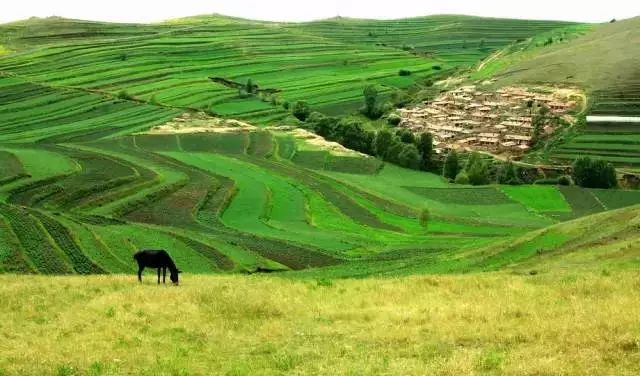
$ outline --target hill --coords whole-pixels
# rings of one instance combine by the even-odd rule
[[[359,103],[363,85],[376,81],[389,91],[475,63],[499,47],[539,33],[552,33],[581,26],[555,22],[502,20],[457,16],[441,16],[393,21],[333,20],[302,24],[267,23],[213,16],[149,25],[106,24],[53,18],[3,25],[6,45],[14,50],[0,59],[0,175],[0,271],[28,273],[132,273],[131,253],[140,248],[168,248],[184,271],[195,273],[322,268],[327,275],[352,276],[404,272],[417,266],[428,272],[493,270],[505,264],[483,264],[482,258],[460,263],[460,258],[481,247],[506,241],[566,220],[639,202],[635,191],[622,191],[613,196],[605,192],[549,186],[496,187],[455,187],[435,175],[402,169],[342,148],[299,130],[278,126],[289,114],[278,101],[307,99],[314,107],[341,114]],[[263,92],[256,96],[240,97],[236,86],[251,78]],[[417,219],[424,207],[431,215],[426,230]],[[398,76],[400,68],[411,68],[412,76]],[[236,119],[251,120],[252,126]]]
[[[117,24],[50,18],[0,25],[0,331],[0,374],[108,375],[113,374],[185,375],[192,374],[568,374],[638,375],[639,352],[637,272],[640,234],[640,191],[588,189],[555,185],[455,185],[435,174],[402,168],[354,151],[298,127],[287,106],[299,99],[328,114],[347,114],[361,106],[363,86],[376,83],[384,96],[414,85],[439,91],[426,82],[466,75],[472,80],[523,83],[543,80],[585,87],[596,105],[626,110],[633,101],[633,69],[618,50],[597,58],[624,72],[624,78],[609,81],[582,60],[611,43],[622,49],[622,40],[637,35],[637,20],[599,26],[568,23],[439,16],[389,21],[334,19],[301,24],[261,22],[214,15],[179,19],[152,25]],[[625,125],[589,124],[555,150],[558,159],[570,143],[618,147],[627,164],[637,151],[634,130]],[[156,286],[153,270],[137,284],[132,256],[140,248],[166,248],[183,272],[179,287]],[[386,127],[382,120],[367,127]]]
[[[179,20],[155,25],[108,24],[60,19],[35,20],[0,26],[5,39],[0,43],[15,47],[24,52],[0,60],[0,71],[13,73],[28,80],[51,85],[103,91],[114,94],[124,90],[130,95],[141,100],[152,100],[170,106],[205,108],[221,115],[231,115],[256,122],[267,123],[281,119],[288,114],[281,106],[274,106],[271,102],[306,100],[316,109],[329,113],[346,113],[358,108],[361,104],[362,88],[368,83],[380,83],[382,92],[390,92],[446,71],[476,63],[494,50],[520,38],[567,25],[561,22],[502,20],[455,16],[430,17],[393,21],[372,21],[338,20],[298,24],[284,24],[257,22],[218,16]],[[278,93],[265,98],[238,99],[238,89],[212,82],[208,77],[219,77],[241,83],[250,78],[261,87]],[[414,74],[406,77],[397,76],[400,69],[409,69]]]
[[[585,90],[589,99],[588,115],[625,116],[640,116],[640,42],[640,18],[631,19],[593,27],[593,31],[569,40],[560,41],[560,37],[550,38],[555,42],[542,48],[522,51],[508,51],[497,58],[492,69],[499,68],[492,72],[494,77],[498,79],[497,85],[527,84],[551,84],[576,86]],[[603,159],[627,169],[637,170],[640,163],[640,155],[638,151],[638,128],[636,123],[603,121],[595,118],[586,122],[572,134],[564,135],[564,139],[549,152],[548,158],[552,161],[565,163],[580,155],[587,155]]]

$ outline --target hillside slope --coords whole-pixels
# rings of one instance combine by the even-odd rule
[[[592,32],[566,43],[549,46],[543,49],[539,49],[536,55],[508,67],[496,75],[500,83],[508,84],[515,83],[553,83],[579,86],[594,94],[607,91],[624,91],[637,86],[640,81],[640,17],[594,27]],[[594,98],[597,105],[599,98]]]
[[[525,38],[568,24],[557,22],[484,19],[459,16],[446,16],[389,21],[330,20],[316,23],[284,24],[252,21],[216,16],[177,20],[163,24],[147,25],[111,24],[59,19],[32,20],[0,26],[1,44],[18,47],[22,53],[0,59],[0,72],[10,72],[32,81],[54,85],[105,91],[114,94],[124,91],[137,98],[174,106],[206,108],[216,113],[267,123],[283,118],[288,114],[282,107],[271,105],[282,101],[306,100],[316,108],[331,113],[346,113],[360,107],[363,86],[376,82],[383,93],[406,87],[418,80],[458,67],[476,63],[494,50],[521,38]],[[211,81],[208,77],[218,77],[244,84],[250,78],[261,87],[278,93],[261,99],[238,99],[238,90]],[[413,76],[398,77],[399,69],[412,70]]]
[[[340,148],[308,134],[282,127],[226,126],[212,112],[261,124],[278,124],[289,112],[267,95],[244,98],[226,82],[242,83],[249,79],[283,99],[307,99],[316,107],[344,112],[353,104],[360,106],[363,85],[375,81],[390,90],[460,65],[467,65],[513,39],[561,27],[567,23],[490,20],[476,18],[453,16],[388,21],[334,20],[304,24],[280,24],[248,21],[215,16],[142,26],[94,23],[60,19],[36,20],[0,26],[14,30],[5,41],[16,50],[0,58],[0,270],[7,272],[55,274],[124,273],[133,271],[132,253],[141,248],[168,248],[183,270],[194,273],[329,268],[341,276],[361,276],[420,266],[425,271],[434,272],[494,269],[472,258],[466,265],[458,260],[470,251],[593,212],[638,203],[636,192],[626,192],[624,201],[586,190],[567,191],[556,187],[454,187],[435,175],[406,170]],[[395,43],[387,46],[369,42],[369,30]],[[432,215],[426,229],[416,220],[420,211],[426,207]],[[436,29],[451,30],[456,25],[458,34],[446,41],[437,36]],[[480,38],[486,30],[483,48],[464,46],[474,35]],[[431,31],[436,34],[421,46],[427,54],[420,53],[417,42]],[[410,68],[415,73],[407,78],[397,75],[400,68]],[[173,132],[148,134],[151,127]],[[584,196],[596,205],[581,207]],[[416,42],[415,48],[403,49],[403,44]],[[469,59],[457,59],[472,49]],[[335,34],[326,32],[333,22]]]
[[[593,31],[568,41],[560,42],[554,37],[554,44],[524,52],[507,53],[497,58],[498,62],[492,68],[501,67],[494,72],[483,72],[477,75],[485,75],[489,73],[497,80],[497,85],[508,85],[547,84],[577,86],[585,90],[589,101],[588,115],[626,116],[640,116],[640,17],[618,22],[594,26]],[[586,155],[605,160],[625,169],[637,171],[640,165],[640,129],[637,122],[613,122],[587,118],[588,121],[579,128],[562,135],[561,141],[545,152],[548,162],[569,163],[580,155]]]

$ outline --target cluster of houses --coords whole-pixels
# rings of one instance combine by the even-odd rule
[[[501,154],[520,154],[530,148],[533,132],[533,117],[539,107],[543,105],[549,109],[551,115],[560,117],[575,107],[576,103],[551,93],[532,92],[522,88],[508,87],[492,92],[478,90],[475,86],[464,86],[455,90],[444,93],[435,100],[415,108],[399,110],[402,119],[400,126],[407,128],[415,133],[430,132],[434,137],[435,148],[438,153],[444,150],[481,150]],[[544,124],[544,132],[553,133],[554,129],[550,124]]]

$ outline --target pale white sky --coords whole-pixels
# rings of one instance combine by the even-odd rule
[[[173,18],[195,15],[216,13],[252,19],[279,21],[305,21],[333,17],[337,15],[349,17],[387,19],[439,14],[461,14],[485,16],[536,19],[550,19],[592,22],[601,22],[608,21],[612,18],[622,19],[640,15],[640,0],[609,0],[603,1],[581,0],[396,0],[388,1],[362,0],[323,0],[315,1],[291,0],[110,0],[2,0],[7,2],[0,13],[0,23],[22,19],[34,16],[44,17],[53,15],[81,19],[126,22],[153,22]]]

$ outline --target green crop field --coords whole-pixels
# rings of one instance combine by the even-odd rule
[[[606,26],[552,21],[531,21],[446,15],[381,21],[338,18],[306,23],[260,22],[214,15],[178,19],[156,24],[118,24],[56,18],[34,19],[0,25],[0,302],[0,375],[221,374],[638,374],[637,276],[640,193],[629,190],[603,190],[554,185],[470,186],[452,184],[437,174],[407,169],[341,147],[303,132],[286,105],[305,100],[313,110],[332,116],[351,115],[363,105],[363,88],[375,83],[382,98],[431,86],[430,81],[459,77],[503,83],[538,82],[540,66],[550,78],[566,84],[566,64],[550,70],[542,62],[578,57],[585,40],[598,44],[610,32],[616,41],[637,19]],[[563,164],[579,155],[592,155],[631,169],[640,164],[638,128],[628,123],[589,123],[548,154]],[[609,83],[590,67],[579,70],[572,84],[587,86],[592,113],[637,114],[638,87],[626,73]],[[149,270],[140,286],[135,280],[134,252],[144,249],[167,249],[182,272],[180,288],[155,288],[155,270]],[[627,72],[616,45],[614,70]],[[369,130],[384,128],[385,118],[365,125]],[[249,78],[258,93],[245,93]]]
[[[389,21],[372,21],[339,18],[309,23],[271,23],[205,15],[152,25],[112,24],[56,18],[27,20],[0,26],[5,53],[0,59],[0,186],[2,235],[5,249],[0,268],[25,272],[52,273],[100,273],[132,271],[131,254],[140,248],[169,248],[187,273],[324,268],[342,276],[382,273],[427,257],[432,271],[449,270],[448,263],[466,252],[549,226],[561,220],[636,204],[636,196],[627,191],[619,195],[549,186],[505,187],[455,187],[436,175],[403,169],[374,158],[330,150],[298,138],[288,130],[260,129],[202,133],[144,134],[148,129],[197,111],[274,127],[292,121],[280,102],[306,100],[313,108],[333,114],[347,113],[360,106],[363,86],[376,82],[383,95],[426,79],[471,67],[492,54],[505,48],[535,56],[545,38],[566,38],[567,45],[588,35],[594,26],[559,22],[510,20],[457,16],[438,16]],[[628,147],[618,147],[610,157],[634,162],[633,137],[618,130],[606,138],[588,133],[576,138],[562,152],[598,150],[599,145],[617,145],[622,134]],[[259,86],[259,96],[242,97],[237,91],[249,79]],[[431,214],[426,228],[418,222],[419,213],[426,209]],[[399,69],[411,70],[411,76],[398,76]],[[590,198],[595,205],[584,204],[582,196]]]

